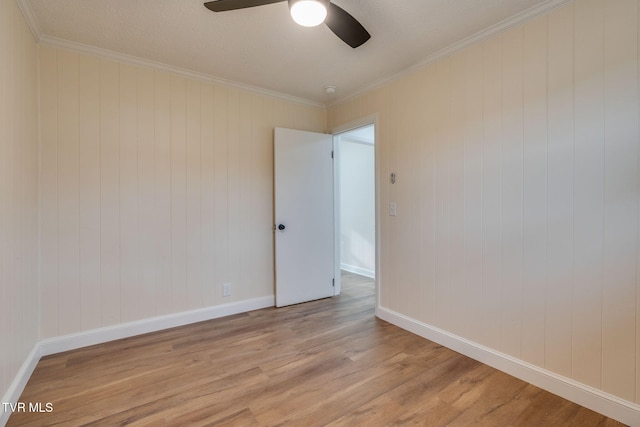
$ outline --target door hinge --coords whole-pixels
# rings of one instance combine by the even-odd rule
[[[335,287],[335,278],[333,278],[332,281],[332,286]]]
[[[334,152],[332,149],[331,153],[331,157],[333,160],[334,156]]]

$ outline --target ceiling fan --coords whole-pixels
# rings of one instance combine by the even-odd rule
[[[351,15],[343,9],[327,0],[216,0],[204,3],[205,7],[214,12],[221,12],[260,6],[284,1],[288,1],[291,15],[294,20],[299,24],[305,26],[314,26],[319,25],[324,22],[329,28],[333,32],[342,40],[354,49],[365,43],[371,36],[363,26]]]

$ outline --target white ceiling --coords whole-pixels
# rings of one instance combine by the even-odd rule
[[[488,29],[501,29],[566,2],[566,0],[332,0],[335,4],[348,11],[365,26],[373,38],[355,50],[341,41],[325,26],[306,28],[296,25],[289,16],[287,2],[228,12],[214,13],[206,9],[201,0],[18,0],[30,16],[32,26],[42,39],[51,43],[66,41],[107,50],[274,92],[324,105],[331,104],[426,61],[444,50],[479,36]],[[336,95],[326,95],[323,89],[326,85],[336,85]]]

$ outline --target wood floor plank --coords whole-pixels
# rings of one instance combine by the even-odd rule
[[[270,308],[116,341],[45,357],[40,361],[20,398],[21,402],[52,402],[54,411],[50,413],[13,413],[7,426],[106,426],[355,426],[427,425],[432,426],[541,426],[612,426],[621,424],[378,319],[374,315],[375,293],[373,281],[345,272],[342,281],[342,296],[279,309]]]

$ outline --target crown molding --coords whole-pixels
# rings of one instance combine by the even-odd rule
[[[190,70],[113,51],[44,35],[39,38],[39,44],[47,45],[89,55],[96,56],[135,66],[169,72],[187,78],[238,89],[295,103],[318,108],[326,109],[326,104],[316,102],[306,99],[237,82]]]
[[[210,75],[146,59],[109,50],[44,35],[28,0],[16,0],[16,3],[35,39],[39,43],[110,59],[132,65],[170,72],[188,78],[235,88],[300,104],[312,107],[326,109],[326,104],[317,102],[283,93],[224,79]]]
[[[444,58],[452,55],[470,46],[488,39],[535,18],[548,13],[554,10],[574,1],[575,0],[548,0],[540,4],[511,17],[481,31],[463,39],[435,52],[420,62],[401,71],[389,77],[383,78],[352,93],[339,98],[332,102],[327,104],[327,109],[349,101],[422,69]]]
[[[43,35],[37,20],[34,14],[29,2],[26,0],[16,0],[16,3],[24,18],[26,22],[36,41],[39,42]]]
[[[437,51],[418,63],[391,76],[381,79],[354,92],[327,103],[318,102],[282,93],[225,79],[202,73],[104,49],[44,35],[27,0],[15,0],[37,42],[78,52],[102,57],[133,65],[170,72],[188,78],[231,87],[312,107],[326,109],[347,102],[426,67],[465,48],[508,30],[527,21],[570,3],[575,0],[548,0],[524,11],[499,23]]]
[[[317,102],[283,93],[241,83],[186,69],[157,62],[134,56],[96,47],[44,35],[35,16],[28,0],[15,0],[24,18],[36,41],[41,44],[45,44],[77,52],[101,57],[137,66],[170,72],[188,78],[239,89],[300,104],[318,108],[326,109],[327,104]]]
[[[266,96],[277,98],[291,102],[308,106],[325,109],[327,105],[302,98],[241,83],[190,70],[113,51],[66,40],[43,35],[40,39],[40,43],[81,53],[100,57],[136,66],[169,72],[187,78],[230,87]]]

